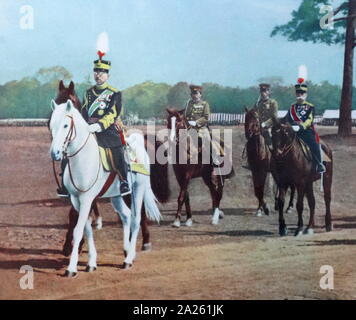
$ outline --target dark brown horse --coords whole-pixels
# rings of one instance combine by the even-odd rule
[[[296,236],[304,233],[309,234],[313,234],[315,206],[315,200],[313,188],[313,182],[321,178],[321,175],[316,172],[315,164],[305,156],[296,134],[293,130],[290,124],[285,124],[275,121],[272,130],[273,154],[271,162],[271,169],[280,191],[278,199],[279,215],[279,234],[283,236],[287,235],[288,231],[283,214],[284,201],[286,189],[288,185],[292,184],[296,186],[298,195],[297,200],[298,224],[295,233]],[[324,199],[326,208],[325,223],[326,232],[332,230],[331,212],[330,210],[332,178],[333,170],[332,151],[326,143],[320,141],[322,148],[331,161],[326,163],[326,171],[323,175],[323,179]],[[310,216],[307,228],[303,231],[303,220],[302,216],[304,195],[306,194],[310,211]]]
[[[157,199],[160,203],[164,203],[168,200],[170,192],[168,184],[168,164],[161,164],[151,158],[151,175],[150,177],[152,189]],[[81,111],[81,103],[75,92],[74,83],[71,81],[68,89],[64,86],[63,81],[60,81],[57,96],[55,100],[56,104],[61,104],[67,102],[67,100],[71,100],[77,109]],[[68,257],[72,251],[72,247],[73,231],[77,223],[78,214],[72,205],[69,214],[69,225],[65,242],[63,246],[63,254]],[[142,247],[143,252],[151,249],[150,236],[148,225],[148,221],[144,207],[143,205],[141,213]],[[102,218],[99,212],[97,203],[94,199],[91,210],[91,217],[94,218],[94,223],[100,228]],[[151,146],[147,141],[147,137],[145,135],[145,144],[146,148],[153,148],[158,149],[161,143],[155,139],[155,145]],[[130,207],[131,205],[131,201],[130,196],[125,196],[124,199],[126,204]],[[80,252],[84,243],[84,239],[82,239],[80,247]]]
[[[171,108],[167,108],[168,115],[167,122],[167,126],[174,134],[175,138],[173,146],[175,149],[175,156],[173,168],[176,178],[180,187],[180,191],[178,199],[178,207],[175,220],[172,225],[174,227],[180,227],[181,223],[181,213],[183,204],[185,204],[187,217],[186,226],[191,226],[193,222],[189,196],[188,187],[190,180],[197,177],[201,177],[210,190],[212,201],[213,211],[212,224],[218,224],[219,218],[223,218],[223,213],[219,208],[223,193],[224,179],[229,178],[233,173],[233,168],[230,174],[224,176],[215,174],[213,164],[203,164],[200,158],[198,163],[190,163],[188,160],[187,163],[180,163],[179,159],[187,157],[190,151],[189,147],[191,143],[187,142],[187,148],[181,145],[179,139],[179,131],[187,128],[183,110],[178,111],[178,110]],[[172,119],[175,118],[175,128],[172,128]],[[179,155],[184,152],[185,156],[181,157]],[[171,141],[171,147],[173,142]]]
[[[264,199],[264,193],[266,180],[267,176],[270,171],[271,152],[270,151],[261,132],[261,127],[257,111],[254,109],[249,110],[245,107],[246,114],[245,117],[245,136],[247,140],[246,147],[246,151],[248,163],[251,169],[254,188],[255,195],[258,200],[258,207],[256,212],[256,216],[260,216],[262,211],[267,215],[269,215],[269,207]],[[289,204],[286,212],[288,213],[292,211],[295,190],[295,186],[291,185],[291,194]],[[275,210],[278,210],[277,198],[278,190],[277,188],[275,196]]]

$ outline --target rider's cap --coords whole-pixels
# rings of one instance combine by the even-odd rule
[[[202,93],[203,88],[201,87],[203,86],[194,85],[190,85],[189,87],[191,91],[192,94],[194,94],[198,92]]]
[[[266,83],[261,83],[260,85],[259,83],[260,91],[261,92],[262,92],[266,91],[270,89],[270,84]]]
[[[308,91],[308,88],[306,84],[301,84],[299,83],[295,85],[295,87],[296,93],[300,92],[305,93]]]
[[[107,60],[101,60],[99,59],[94,61],[94,71],[98,71],[109,72],[109,71],[111,67],[111,62]]]

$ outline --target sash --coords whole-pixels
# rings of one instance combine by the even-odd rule
[[[91,105],[88,111],[88,116],[91,117],[96,110],[100,107],[101,109],[105,109],[107,107],[107,103],[110,99],[109,96],[112,95],[112,91],[108,89],[105,89],[96,99]]]
[[[295,109],[295,105],[292,105],[290,111],[290,115],[293,120],[297,122],[303,121],[299,118],[299,117]]]

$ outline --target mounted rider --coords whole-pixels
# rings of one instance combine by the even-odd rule
[[[94,61],[94,79],[97,84],[87,90],[85,94],[81,110],[82,115],[89,125],[89,132],[95,133],[97,140],[99,146],[107,150],[110,155],[113,169],[118,175],[120,182],[120,194],[125,195],[131,193],[128,183],[127,177],[128,169],[128,165],[125,159],[125,143],[120,116],[122,109],[121,92],[108,84],[109,75],[109,71],[111,67],[111,61],[101,59],[108,50],[108,41],[106,33],[99,35],[97,46],[99,59]],[[61,165],[62,186],[57,191],[58,196],[65,197],[69,195],[63,184],[63,173],[68,160],[64,159]]]
[[[104,52],[98,51],[99,59],[94,61],[94,77],[96,84],[86,91],[82,107],[81,112],[85,120],[90,124],[89,131],[96,135],[99,146],[106,149],[110,149],[113,159],[114,169],[118,176],[120,181],[120,192],[122,196],[130,193],[127,177],[128,169],[128,165],[125,159],[125,141],[120,123],[121,123],[120,116],[122,109],[121,92],[108,84],[109,75],[109,71],[111,67],[111,62],[107,60],[102,59]]]
[[[202,86],[192,84],[189,86],[191,93],[191,99],[189,99],[186,105],[184,112],[184,116],[187,123],[188,129],[193,129],[197,131],[198,135],[198,146],[202,148],[204,143],[211,143],[211,153],[214,166],[215,165],[220,165],[213,155],[223,156],[223,152],[222,147],[218,146],[216,142],[212,140],[210,131],[208,127],[209,118],[210,114],[210,107],[207,101],[202,100],[202,93],[203,89]]]
[[[291,124],[293,129],[296,133],[298,137],[304,141],[309,147],[311,151],[314,160],[316,164],[316,169],[318,173],[322,173],[327,170],[322,162],[321,155],[321,150],[320,145],[317,140],[318,138],[314,128],[313,122],[315,114],[315,106],[306,100],[308,95],[308,86],[304,83],[304,78],[298,78],[299,83],[295,85],[296,99],[296,103],[292,104],[286,116],[282,121],[287,122]]]
[[[260,95],[254,107],[257,111],[261,127],[261,132],[269,149],[272,149],[271,128],[273,124],[273,120],[278,118],[278,104],[276,100],[270,98],[270,84],[266,83],[261,83],[259,86],[260,91]]]

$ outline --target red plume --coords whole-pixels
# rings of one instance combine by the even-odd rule
[[[298,78],[298,83],[301,84],[304,82],[304,78]]]
[[[105,54],[105,53],[99,50],[97,53],[99,56],[99,60],[102,60],[102,58]]]

